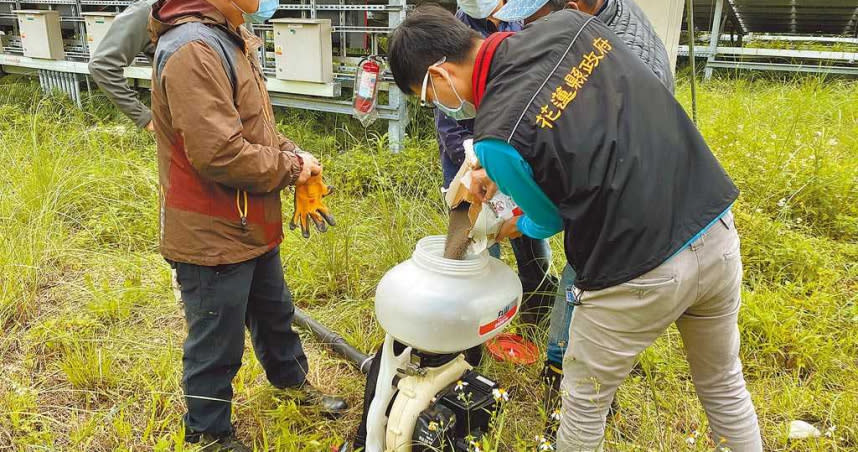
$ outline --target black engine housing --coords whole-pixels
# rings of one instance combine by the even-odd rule
[[[460,380],[441,391],[435,398],[430,406],[419,415],[412,438],[413,442],[412,450],[416,452],[442,451],[465,452],[471,450],[470,441],[477,441],[488,432],[491,422],[500,407],[493,392],[499,386],[496,382],[474,371],[467,371]]]

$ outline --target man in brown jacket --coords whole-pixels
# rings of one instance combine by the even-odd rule
[[[153,69],[152,110],[157,139],[161,193],[160,248],[165,258],[175,266],[182,291],[188,335],[184,345],[183,381],[188,411],[184,418],[187,442],[212,441],[227,450],[249,450],[234,438],[231,420],[232,380],[241,366],[245,325],[250,331],[255,352],[269,381],[302,402],[317,402],[325,413],[338,414],[348,408],[342,399],[321,394],[306,382],[308,366],[298,335],[291,328],[294,309],[278,255],[283,235],[280,191],[291,185],[299,186],[320,179],[320,163],[278,132],[256,52],[263,42],[243,27],[242,11],[251,13],[259,9],[259,0],[161,0],[154,5],[149,28],[157,45]]]

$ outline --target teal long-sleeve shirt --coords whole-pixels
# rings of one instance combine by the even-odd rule
[[[563,230],[563,222],[556,206],[547,196],[533,178],[533,172],[530,166],[521,156],[516,149],[504,141],[495,139],[488,139],[475,143],[474,149],[478,159],[490,178],[497,184],[500,191],[510,196],[522,210],[524,214],[517,222],[518,229],[523,234],[535,239],[543,239],[548,238]]]

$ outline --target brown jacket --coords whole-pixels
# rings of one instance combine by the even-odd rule
[[[268,93],[256,55],[262,41],[242,27],[232,27],[222,14],[204,2],[163,0],[154,6],[149,28],[158,45],[152,89],[152,111],[157,138],[161,196],[160,227],[161,233],[160,248],[164,257],[173,261],[209,266],[242,262],[256,257],[277,246],[283,238],[280,191],[295,182],[303,165],[297,146],[277,132]],[[215,51],[210,42],[201,39],[170,47],[179,31],[199,30],[199,24],[177,28],[192,22],[218,28],[220,48],[235,53],[233,71],[226,67],[223,56]],[[198,5],[196,11],[187,12],[189,2]],[[183,11],[170,10],[171,4],[183,6]]]

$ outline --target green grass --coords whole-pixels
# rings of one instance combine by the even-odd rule
[[[82,112],[58,97],[44,97],[30,84],[8,78],[0,81],[0,235],[0,450],[190,450],[182,444],[181,345],[185,331],[181,309],[171,295],[169,270],[157,252],[157,182],[154,143],[95,97]],[[858,185],[858,83],[814,78],[780,81],[725,78],[700,86],[700,129],[744,193],[736,207],[745,264],[745,303],[740,317],[746,376],[760,416],[767,450],[826,451],[858,450]],[[409,256],[417,238],[444,232],[445,216],[438,188],[437,148],[426,116],[417,117],[404,152],[391,156],[376,128],[368,132],[339,117],[293,112],[280,117],[282,131],[324,159],[329,180],[338,190],[330,200],[339,226],[307,241],[288,230],[281,251],[287,278],[299,305],[367,352],[377,346],[382,336],[372,317],[374,287],[386,270]],[[359,420],[363,379],[356,371],[309,336],[304,336],[311,363],[311,378],[320,388],[345,394],[354,407],[345,418],[333,423],[280,397],[266,383],[263,371],[249,350],[235,383],[235,421],[241,436],[262,450],[321,451],[350,434]],[[695,430],[706,432],[706,419],[694,395],[677,331],[671,330],[642,356],[639,369],[619,391],[622,416],[608,429],[609,450],[711,450],[713,445],[703,436],[691,447],[684,440]],[[482,369],[514,394],[489,441],[500,450],[533,450],[540,428],[538,366],[520,368],[489,362]],[[788,424],[794,418],[812,422],[823,431],[836,426],[833,436],[798,443],[786,440]],[[687,105],[690,91],[683,81],[677,95]],[[554,239],[555,269],[561,266],[560,242]],[[542,344],[545,332],[525,331]]]

